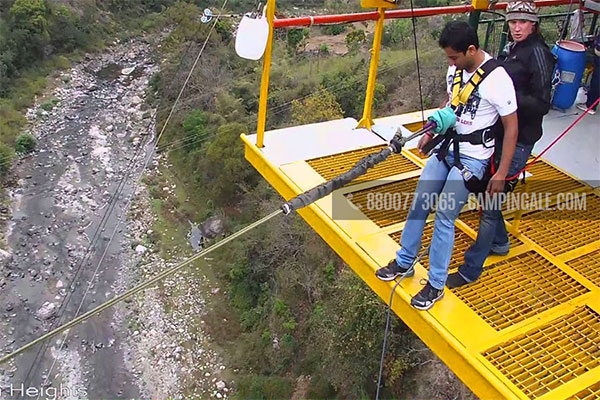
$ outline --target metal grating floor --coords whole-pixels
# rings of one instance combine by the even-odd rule
[[[600,382],[596,383],[597,384],[592,385],[578,393],[571,399],[573,400],[595,400],[600,399]]]
[[[408,149],[408,151],[417,157],[423,160],[424,160],[430,157],[426,155],[423,155],[419,152],[417,148],[416,147],[414,148]]]
[[[391,206],[386,209],[378,210],[374,209],[370,204],[369,198],[375,194],[389,195],[402,194],[403,199],[405,195],[414,193],[419,177],[415,177],[362,190],[346,194],[346,198],[353,203],[356,207],[360,208],[365,215],[380,227],[386,227],[406,220],[409,207],[401,207],[397,210]]]
[[[556,256],[560,255],[572,250],[599,240],[600,224],[600,198],[592,194],[588,194],[586,198],[586,210],[569,211],[568,215],[562,214],[556,210],[546,210],[533,212],[523,216],[520,226],[520,231],[526,236],[551,253]]]
[[[470,211],[462,212],[459,216],[459,220],[463,222],[472,229],[476,232],[478,231],[480,218],[479,216],[479,212],[474,210],[475,211]],[[516,237],[511,233],[508,233],[509,239],[512,247],[524,244],[523,242]]]
[[[600,364],[600,316],[587,307],[581,307],[573,312],[554,320],[542,327],[529,332],[492,348],[484,352],[483,356],[530,398],[534,399],[585,373]]]
[[[359,160],[368,155],[384,149],[387,146],[381,145],[323,157],[313,159],[306,162],[327,181],[347,171],[355,165]],[[400,154],[392,154],[388,159],[370,170],[364,175],[350,183],[353,184],[385,178],[397,174],[418,170],[420,167],[404,156]]]
[[[464,258],[464,254],[474,241],[464,232],[457,228],[455,228],[455,241],[451,261],[449,267],[449,273],[454,273],[463,262]],[[427,248],[431,242],[433,233],[434,225],[433,223],[427,223],[424,229],[421,249]],[[421,265],[428,269],[429,267],[429,255],[428,253],[421,259]],[[402,231],[398,231],[389,235],[394,241],[399,242],[401,237]]]
[[[454,289],[453,292],[491,326],[497,330],[501,330],[587,292],[586,288],[557,267],[533,251],[531,251],[498,263],[486,268],[480,279],[473,284]]]
[[[527,170],[533,175],[529,179],[529,187],[528,192],[545,193],[545,192],[554,193],[561,191],[568,192],[576,190],[583,190],[588,188],[588,186],[564,173],[555,167],[541,160],[539,160]],[[523,191],[526,185],[518,184],[516,190],[519,191],[519,190]],[[528,161],[530,162],[533,160],[533,156]]]
[[[553,210],[525,211],[519,223],[515,213],[506,213],[506,217],[518,232],[510,236],[512,250],[510,256],[492,259],[478,282],[448,292],[444,299],[431,310],[423,312],[411,308],[407,300],[421,289],[422,279],[427,279],[427,271],[418,266],[413,278],[397,289],[396,312],[441,359],[453,361],[462,356],[466,363],[448,363],[449,367],[481,398],[545,400],[600,400],[600,382],[594,372],[600,370],[600,256],[600,195],[592,193],[591,187],[543,160],[531,166],[527,185],[517,185],[517,192],[548,193],[553,207],[557,192],[586,192],[587,198],[586,210],[567,215]],[[369,195],[413,194],[418,180],[418,174],[426,160],[413,148],[400,155],[396,155],[360,178],[361,187],[351,186],[341,190],[345,197],[365,214],[366,218],[337,221],[328,207],[313,207],[300,214],[310,225],[383,300],[389,299],[389,286],[378,280],[373,272],[392,257],[397,246],[387,238],[398,242],[402,233],[398,229],[407,218],[406,207],[376,210],[368,205]],[[246,141],[246,157],[279,192],[288,196],[310,189],[319,178],[330,179],[347,170],[363,157],[385,147],[371,142],[356,150],[308,160],[300,160],[286,164],[273,162],[268,155]],[[455,244],[449,267],[451,273],[463,262],[465,252],[472,243],[479,224],[479,211],[466,211],[460,214],[455,233]],[[428,223],[423,232],[422,249],[431,242],[434,224]],[[449,336],[458,339],[458,346],[448,346]],[[429,260],[427,254],[420,264],[428,270]],[[402,181],[391,181],[389,177],[404,174]]]
[[[600,249],[574,259],[567,262],[567,265],[575,270],[597,286],[600,287]]]

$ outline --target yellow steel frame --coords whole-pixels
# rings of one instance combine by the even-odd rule
[[[363,115],[357,127],[370,129],[373,124],[371,115],[375,89],[378,65],[380,57],[381,43],[385,18],[385,12],[386,8],[395,8],[396,4],[381,0],[367,0],[363,2],[363,7],[378,7],[379,18],[376,23],[372,49],[368,80],[363,111]],[[273,45],[274,15],[276,7],[276,0],[268,0],[266,14],[269,30],[268,39],[264,55],[261,82],[258,114],[257,121],[257,137],[256,146],[260,148],[264,147],[264,135],[266,123],[269,81]]]
[[[396,291],[393,310],[454,372],[480,399],[528,399],[529,397],[483,355],[485,351],[501,343],[508,343],[517,336],[531,332],[535,327],[544,325],[583,306],[591,307],[596,313],[600,313],[600,288],[565,263],[570,260],[600,248],[600,239],[558,256],[553,255],[526,235],[518,233],[518,220],[513,219],[506,223],[508,230],[520,240],[521,244],[512,248],[507,257],[489,257],[486,263],[487,267],[507,258],[516,257],[529,252],[535,252],[586,287],[589,291],[552,308],[539,312],[535,318],[520,321],[496,331],[450,290],[441,304],[428,312],[417,311],[410,306],[410,297],[420,290],[419,277],[426,277],[427,272],[422,265],[417,265],[415,278],[402,283]],[[299,211],[300,215],[384,302],[388,302],[393,282],[382,282],[374,277],[374,271],[389,261],[389,254],[399,245],[389,236],[404,227],[404,221],[381,229],[370,220],[360,219],[341,221],[332,219],[332,197],[342,198],[346,195],[381,183],[371,181],[345,187],[335,192],[331,197],[323,199]],[[284,198],[288,199],[320,183],[324,180],[306,161],[300,161],[276,167],[247,136],[242,135],[247,159]],[[542,400],[571,398],[576,392],[597,382],[599,366],[540,396]],[[459,218],[455,226],[472,238],[476,237],[477,232]],[[420,171],[409,171],[385,179],[402,180],[417,176]],[[425,161],[406,151],[403,156],[422,166]],[[418,124],[421,118],[415,114],[414,119],[404,122]]]
[[[397,297],[402,297],[401,301],[394,301],[392,309],[397,315],[401,316],[404,322],[449,366],[470,389],[483,399],[526,399],[510,389],[510,385],[500,381],[493,371],[481,367],[481,360],[466,351],[459,341],[451,334],[430,313],[418,311],[410,306],[410,295],[397,289]],[[297,211],[300,215],[357,274],[376,293],[387,303],[389,299],[394,282],[383,282],[375,277],[374,270],[379,266],[366,251],[348,236],[346,232],[331,220],[316,203]],[[261,174],[286,200],[303,192],[281,169],[275,166],[266,159],[258,147],[253,144],[245,134],[240,136],[245,145],[245,157]],[[410,284],[414,295],[418,289],[413,282],[400,285],[404,287]]]
[[[472,2],[472,6],[473,6],[475,10],[487,10],[489,7],[489,1],[487,0],[473,0]]]
[[[272,52],[273,34],[274,27],[273,24],[276,5],[276,0],[267,0],[267,6],[266,15],[269,26],[269,30],[268,39],[264,55],[261,83],[258,115],[257,130],[257,141],[256,145],[260,148],[264,147],[264,135],[266,123],[267,103],[271,61]]]
[[[397,5],[395,1],[391,0],[361,0],[361,7],[364,8],[397,8]]]
[[[363,111],[363,115],[357,126],[359,128],[366,128],[370,130],[373,123],[371,115],[373,102],[375,91],[376,80],[378,65],[380,57],[381,43],[385,17],[385,8],[378,8],[379,17],[376,24],[374,35],[373,44],[371,51],[372,54],[370,64],[369,74]]]

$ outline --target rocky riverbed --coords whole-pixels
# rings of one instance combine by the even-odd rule
[[[134,189],[134,184],[147,158],[152,156],[155,131],[154,109],[145,103],[145,94],[151,77],[158,69],[153,52],[159,39],[137,39],[115,45],[103,53],[89,56],[69,70],[61,73],[50,93],[28,112],[29,130],[39,139],[36,151],[18,161],[12,172],[14,185],[9,188],[11,206],[0,209],[0,217],[4,219],[4,241],[0,255],[0,354],[7,354],[51,329],[94,307],[168,266],[148,242],[154,220],[145,186],[141,184]],[[193,394],[222,398],[227,397],[230,389],[223,377],[225,366],[209,345],[210,339],[201,329],[205,303],[202,294],[211,289],[205,279],[188,277],[184,272],[116,307],[55,338],[24,353],[0,368],[0,398],[20,398],[20,389],[33,388],[49,398],[56,392],[64,399],[133,398],[180,398]],[[146,173],[156,173],[157,159],[152,161]]]

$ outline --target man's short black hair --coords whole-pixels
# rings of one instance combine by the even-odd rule
[[[449,47],[458,52],[466,53],[466,52],[470,45],[474,45],[478,50],[479,44],[477,33],[469,24],[463,21],[451,21],[443,28],[439,40],[439,44],[441,48]]]

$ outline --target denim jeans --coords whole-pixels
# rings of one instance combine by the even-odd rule
[[[464,263],[459,268],[459,273],[466,281],[471,282],[477,280],[483,271],[483,265],[485,260],[492,250],[496,253],[505,253],[509,251],[510,244],[503,217],[501,211],[501,204],[496,204],[497,208],[484,208],[481,215],[476,241],[469,247],[464,256]],[[534,146],[517,143],[511,164],[509,168],[508,177],[512,176],[521,170],[525,165]]]
[[[455,221],[468,198],[469,192],[466,188],[462,174],[456,167],[449,168],[444,161],[440,161],[436,156],[432,156],[428,161],[420,177],[414,196],[410,211],[401,236],[401,249],[396,252],[396,260],[399,265],[406,268],[412,265],[421,247],[421,241],[426,219],[431,210],[431,206],[437,201],[433,236],[429,254],[429,284],[437,289],[443,289],[448,273],[448,267],[453,250],[455,231]],[[460,159],[463,165],[474,175],[481,179],[489,160],[482,160],[462,155]],[[446,157],[447,164],[453,166],[453,156],[452,151]]]

